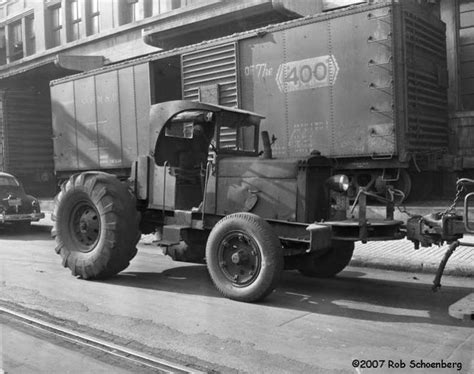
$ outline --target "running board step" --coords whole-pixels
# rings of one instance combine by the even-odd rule
[[[168,225],[163,226],[163,231],[161,240],[157,241],[157,245],[167,247],[173,245],[179,244],[183,240],[182,238],[181,231],[185,229],[189,229],[191,227],[187,225],[181,225],[174,224]]]

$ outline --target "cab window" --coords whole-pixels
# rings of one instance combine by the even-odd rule
[[[218,129],[216,142],[217,144],[217,149],[219,153],[242,153],[252,155],[258,154],[258,125],[248,120],[248,116],[244,115],[236,115],[235,113],[221,112],[217,114],[222,117],[218,122],[222,124]]]

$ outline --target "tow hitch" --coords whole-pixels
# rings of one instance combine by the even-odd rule
[[[449,246],[440,263],[431,289],[435,292],[441,288],[441,278],[445,269],[447,262],[456,249],[460,246],[474,247],[474,243],[462,242],[460,240],[465,233],[474,234],[474,230],[469,219],[469,212],[470,202],[474,197],[474,191],[465,195],[463,214],[461,215],[455,212],[455,207],[467,185],[474,185],[474,180],[465,178],[457,180],[457,193],[452,205],[443,212],[439,213],[434,213],[424,216],[414,216],[409,219],[406,227],[407,239],[411,240],[414,244],[417,250],[419,246],[428,247],[434,244],[441,245],[447,242]]]
[[[474,243],[460,242],[464,234],[474,234],[474,225],[469,219],[469,209],[471,202],[474,198],[474,192],[468,193],[464,198],[464,205],[463,214],[459,214],[455,211],[455,207],[468,185],[474,186],[474,180],[463,178],[456,181],[457,193],[452,205],[443,212],[433,213],[423,216],[410,214],[405,209],[400,211],[409,215],[406,225],[401,221],[394,219],[394,209],[404,198],[403,192],[393,189],[388,189],[386,197],[376,195],[361,187],[350,210],[351,219],[323,223],[330,226],[333,240],[342,240],[355,241],[359,240],[363,243],[380,240],[397,240],[405,237],[414,243],[415,248],[437,245],[449,244],[449,248],[445,253],[440,263],[433,282],[432,290],[436,292],[441,286],[441,278],[450,257],[459,246],[474,247]],[[386,204],[386,219],[367,219],[367,196]],[[358,204],[358,211],[356,215],[353,214]],[[399,195],[399,202],[394,202]]]

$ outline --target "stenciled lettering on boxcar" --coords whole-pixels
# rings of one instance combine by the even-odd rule
[[[253,76],[259,79],[263,79],[270,76],[273,76],[273,68],[271,67],[266,63],[260,63],[258,64],[245,66],[244,68],[244,72],[245,76]]]
[[[324,153],[329,149],[324,148],[325,143],[329,147],[328,139],[325,139],[325,134],[327,134],[329,127],[329,123],[325,122],[312,122],[310,123],[299,123],[291,125],[292,130],[289,135],[288,144],[288,148],[294,150],[292,151],[298,154],[307,154],[316,149]]]
[[[285,93],[316,88],[326,87],[334,85],[336,80],[339,69],[336,59],[333,55],[327,55],[323,56],[315,57],[284,63],[279,65],[275,79],[281,92]]]

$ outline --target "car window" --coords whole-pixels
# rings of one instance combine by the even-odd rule
[[[0,176],[0,186],[19,186],[19,182],[14,178],[7,176]]]

